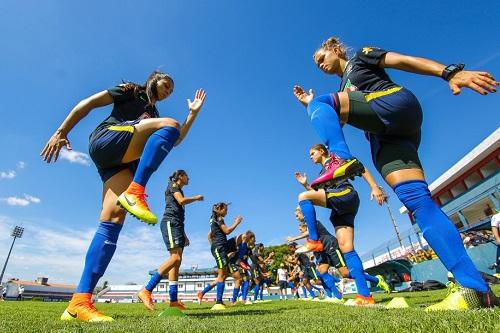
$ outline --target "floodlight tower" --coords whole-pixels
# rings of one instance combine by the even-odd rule
[[[2,285],[2,281],[3,277],[8,261],[10,257],[11,252],[13,248],[16,238],[21,238],[23,234],[24,230],[24,228],[16,225],[11,234],[11,235],[13,238],[13,240],[7,257],[1,273],[0,276],[0,285]]]

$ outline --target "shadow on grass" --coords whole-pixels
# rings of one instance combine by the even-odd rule
[[[226,317],[229,316],[238,316],[265,315],[283,312],[283,310],[277,310],[273,309],[265,310],[249,309],[247,310],[225,311],[221,311],[217,312],[215,311],[199,313],[192,313],[186,312],[187,317],[192,318],[202,318],[222,316]]]

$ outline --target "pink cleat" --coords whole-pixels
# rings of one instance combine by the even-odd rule
[[[345,160],[332,153],[331,152],[330,158],[327,162],[324,167],[324,172],[317,178],[311,183],[311,187],[316,190],[324,188],[330,188],[336,184],[342,181],[349,179],[353,179],[357,176],[361,176],[364,172],[364,165],[355,158],[349,160]]]

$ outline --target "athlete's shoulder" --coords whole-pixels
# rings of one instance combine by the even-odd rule
[[[367,46],[360,48],[355,54],[354,58],[371,65],[377,65],[379,64],[382,57],[388,52],[384,49],[378,47],[372,46]]]
[[[111,96],[112,97],[114,102],[117,103],[124,102],[128,100],[132,100],[136,98],[136,96],[135,92],[138,86],[139,85],[137,85],[133,83],[128,83],[124,82],[126,83],[121,83],[112,87],[108,88],[107,91]]]

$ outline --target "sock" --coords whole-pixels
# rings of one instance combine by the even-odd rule
[[[350,276],[354,279],[357,288],[358,294],[365,297],[369,297],[371,295],[367,285],[362,264],[361,260],[355,250],[344,253],[344,257],[348,268],[349,268]]]
[[[264,288],[263,283],[260,287],[259,297],[261,301],[262,299],[263,301],[263,294]]]
[[[342,297],[337,288],[335,284],[335,283],[340,281],[340,280],[327,272],[320,274],[320,278],[324,285],[325,289],[325,291],[329,290],[330,294],[330,295],[327,294],[330,298],[332,294],[337,298],[341,299]]]
[[[313,291],[313,287],[312,284],[310,289],[308,289],[309,294],[312,298],[316,297],[315,293]]]
[[[242,300],[245,301],[246,301],[248,293],[249,287],[249,281],[244,281],[241,288],[242,294]]]
[[[205,295],[208,292],[214,288],[214,286],[210,284],[206,285],[206,286],[201,293],[203,294],[201,295]]]
[[[319,240],[319,237],[316,224],[316,214],[314,206],[310,200],[301,200],[299,203],[300,208],[305,220],[307,224],[308,230],[309,235],[308,238],[315,241]]]
[[[370,282],[372,282],[376,284],[378,284],[379,283],[379,279],[377,277],[370,275],[366,273],[364,273],[365,279]]]
[[[306,298],[307,298],[307,290],[305,286],[301,286],[302,291],[303,293],[303,297]]]
[[[148,139],[144,147],[133,181],[141,186],[145,187],[150,177],[154,171],[156,171],[162,162],[173,147],[180,134],[176,127],[164,127],[154,132]]]
[[[223,282],[217,282],[216,287],[216,292],[217,290],[216,297],[216,301],[217,303],[221,303],[223,299],[223,295],[225,286],[225,283]]]
[[[258,297],[259,293],[259,288],[260,288],[259,284],[256,284],[254,290],[254,301],[256,301]]]
[[[240,291],[240,287],[235,287],[233,290],[232,302],[236,302]]]
[[[84,267],[79,284],[76,289],[76,293],[92,293],[98,281],[105,271],[116,249],[116,243],[123,224],[108,222],[101,222],[87,251]]]
[[[447,270],[453,274],[458,283],[464,287],[473,289],[480,292],[486,292],[490,289],[483,279],[465,250],[459,232],[443,211],[433,201],[426,182],[417,180],[401,182],[395,186],[394,191],[400,200],[413,215],[422,232],[424,237],[435,252]]]
[[[324,144],[328,147],[329,151],[334,153],[341,158],[347,160],[353,158],[346,143],[338,115],[334,108],[337,105],[330,94],[327,95],[324,95],[314,98],[309,104],[307,108],[308,114],[311,120],[311,123]]]
[[[177,302],[178,300],[178,282],[176,281],[169,281],[169,294],[170,302]]]
[[[161,276],[158,272],[155,272],[152,276],[150,280],[145,287],[146,290],[151,291],[155,288],[160,281],[162,277]]]

